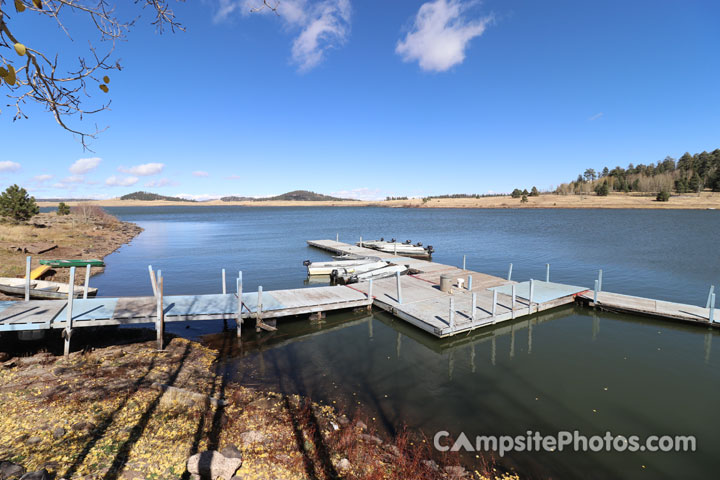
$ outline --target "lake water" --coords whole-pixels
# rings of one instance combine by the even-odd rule
[[[226,360],[226,370],[233,379],[290,393],[298,393],[368,416],[379,430],[391,432],[403,424],[432,436],[438,430],[475,435],[523,435],[529,429],[552,435],[561,430],[577,430],[587,436],[609,432],[627,435],[696,435],[698,451],[681,453],[585,453],[559,452],[510,454],[500,462],[528,478],[715,478],[718,464],[716,454],[720,439],[720,339],[714,330],[630,316],[600,313],[578,307],[567,307],[441,341],[383,313],[330,315],[321,326],[304,321],[281,322],[275,334],[247,332],[241,349],[235,344]],[[546,262],[551,264],[551,280],[590,287],[602,267],[603,290],[704,305],[710,284],[720,281],[720,257],[716,243],[720,235],[720,211],[571,210],[457,210],[353,208],[132,207],[107,209],[122,219],[138,223],[146,231],[106,259],[107,269],[91,280],[103,296],[152,294],[146,265],[163,270],[166,294],[221,292],[220,270],[226,267],[230,286],[237,271],[242,270],[246,292],[262,285],[265,290],[305,287],[306,271],[301,261],[325,259],[330,255],[306,246],[307,239],[336,238],[346,242],[382,237],[418,241],[435,246],[434,261],[461,266],[463,254],[470,269],[504,277],[511,261],[515,280],[544,277]],[[170,331],[225,346],[233,336],[220,334],[222,321],[168,325]]]

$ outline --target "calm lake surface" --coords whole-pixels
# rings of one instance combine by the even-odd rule
[[[402,424],[431,436],[440,429],[456,435],[523,435],[529,429],[548,434],[575,429],[588,436],[609,432],[626,435],[696,435],[698,451],[681,453],[583,453],[561,452],[509,454],[501,463],[516,470],[525,478],[716,478],[720,440],[720,342],[717,331],[638,317],[601,313],[578,307],[566,307],[441,342],[383,313],[330,315],[321,326],[302,321],[280,322],[276,334],[247,332],[242,349],[234,344],[225,364],[229,376],[245,383],[303,395],[370,417],[379,431],[392,432]],[[704,305],[710,284],[720,281],[720,211],[572,210],[457,210],[350,208],[126,207],[107,209],[121,219],[138,223],[146,231],[106,259],[107,270],[91,280],[103,296],[152,294],[146,265],[163,270],[166,294],[221,292],[220,269],[227,268],[230,289],[237,271],[242,270],[246,292],[262,284],[265,290],[306,287],[303,260],[327,259],[330,255],[306,246],[305,240],[336,237],[348,242],[382,237],[418,241],[435,246],[434,261],[459,265],[466,254],[468,268],[503,277],[512,261],[514,279],[544,278],[545,264],[550,263],[552,281],[591,287],[599,269],[603,269],[603,290]],[[221,334],[222,321],[168,325],[171,332],[226,346],[233,336]]]

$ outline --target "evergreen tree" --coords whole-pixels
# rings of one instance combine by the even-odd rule
[[[70,213],[70,207],[66,204],[64,202],[60,202],[58,206],[57,213],[57,215],[62,216],[71,214]]]
[[[15,184],[6,189],[0,196],[0,216],[12,218],[19,221],[24,221],[39,213],[39,209],[35,201],[34,197],[28,195],[26,190]]]
[[[534,186],[533,186],[529,195],[532,196],[539,196],[539,192],[537,188]]]

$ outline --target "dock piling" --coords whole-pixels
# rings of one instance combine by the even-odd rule
[[[31,278],[30,280],[31,272],[31,261],[32,257],[27,255],[26,260],[26,265],[25,288],[25,301],[30,301],[30,286]]]
[[[594,305],[597,305],[598,292],[599,288],[599,280],[596,279],[594,283],[594,292],[593,301]]]
[[[471,321],[474,321],[476,316],[477,297],[477,293],[472,293],[472,306],[471,317]]]
[[[222,293],[225,294],[227,293],[226,288],[226,272],[224,268],[223,267],[221,277],[222,275]]]
[[[339,233],[336,233],[336,242],[339,242]]]
[[[705,309],[706,308],[710,308],[711,300],[711,298],[714,293],[714,285],[711,285],[709,291]]]
[[[163,279],[161,270],[158,270],[155,279],[157,288],[156,303],[156,332],[157,350],[163,350],[163,318],[164,314],[163,297]]]
[[[515,314],[516,296],[516,286],[514,283],[511,288],[511,309],[512,313],[510,317],[515,318]]]
[[[509,267],[507,279],[509,281],[511,281],[513,266],[512,262],[511,264],[510,262]]]
[[[368,290],[368,294],[367,292],[368,299],[372,300],[373,296],[372,294],[373,288],[373,280],[371,277],[369,280]]]
[[[91,265],[87,264],[86,268],[85,279],[84,284],[83,299],[88,299],[89,282],[91,274]]]
[[[711,296],[711,300],[709,316],[709,322],[710,324],[714,323],[715,300],[715,294],[714,292]]]
[[[497,290],[493,290],[493,298],[492,313],[492,317],[494,317],[496,316],[497,298],[498,293]]]
[[[532,308],[534,289],[534,280],[530,278],[529,283],[529,289],[528,314],[532,313]]]
[[[155,275],[152,268],[152,265],[148,265],[148,269],[151,282],[151,284],[153,292],[153,296],[157,296],[157,285]]]
[[[600,269],[598,275],[598,286],[597,290],[600,291],[602,291],[602,287],[603,273],[602,269]]]
[[[74,287],[75,267],[70,267],[70,276],[68,288],[67,318],[64,332],[64,356],[68,357],[70,353],[70,340],[72,333],[72,325],[73,321],[72,310],[74,298]]]
[[[236,281],[236,290],[238,299],[237,306],[236,329],[237,338],[241,338],[242,328],[242,275],[241,271],[240,274]]]
[[[468,291],[471,291],[472,289],[472,275],[469,275],[467,281],[467,287]]]
[[[262,286],[258,286],[257,306],[256,311],[256,332],[259,332],[260,327],[258,326],[263,323],[262,322],[262,296],[263,288]]]
[[[546,265],[546,282],[550,282],[550,265],[548,262]]]
[[[450,295],[449,304],[449,324],[450,328],[454,328],[454,297]]]
[[[362,247],[363,247],[363,240],[361,235],[360,237],[359,246]]]
[[[397,300],[399,304],[402,304],[402,294],[401,283],[400,272],[396,272],[396,276],[397,294]]]
[[[463,255],[463,264],[462,269],[465,270],[466,270],[466,255]]]

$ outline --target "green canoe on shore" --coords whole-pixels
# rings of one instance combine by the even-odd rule
[[[104,267],[104,261],[97,259],[89,259],[67,260],[57,259],[59,260],[40,260],[39,263],[43,265],[47,265],[54,268],[84,267],[85,266],[90,265],[94,267]]]

